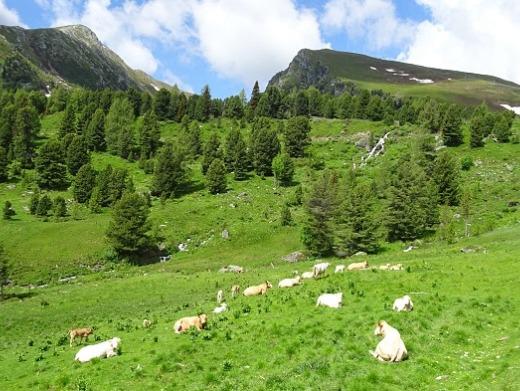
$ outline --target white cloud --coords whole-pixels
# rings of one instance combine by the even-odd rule
[[[18,14],[15,10],[8,8],[6,4],[5,5],[5,0],[0,0],[0,25],[27,27],[21,20]]]
[[[274,73],[285,68],[300,49],[304,48],[317,49],[330,46],[322,40],[317,18],[311,10],[297,7],[292,0],[204,0],[195,3],[193,9],[194,28],[199,44],[200,53],[218,73],[226,77],[237,79],[250,86],[258,79],[264,85]]]
[[[420,4],[428,8],[431,13],[431,21],[424,21],[419,24],[414,39],[398,58],[401,60],[427,66],[460,70],[494,75],[520,83],[520,53],[518,41],[520,34],[520,2],[516,0],[462,0],[458,1],[446,0],[415,0]]]
[[[194,90],[192,86],[186,83],[180,78],[175,74],[169,70],[166,70],[163,74],[163,81],[173,86],[173,85],[177,85],[182,91],[185,91],[189,93],[194,93]]]
[[[415,26],[413,22],[401,19],[397,16],[394,4],[391,0],[329,0],[325,5],[323,14],[321,18],[321,22],[325,28],[335,31],[344,31],[350,39],[363,39],[372,49],[381,49],[403,44],[410,40],[414,32]]]

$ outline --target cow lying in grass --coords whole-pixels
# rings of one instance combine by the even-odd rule
[[[268,281],[256,286],[252,286],[247,288],[243,291],[244,296],[248,296],[265,295],[268,289],[272,288],[272,284]]]
[[[411,300],[410,296],[406,295],[402,297],[395,300],[393,304],[393,310],[398,312],[402,312],[403,311],[408,312],[413,310],[413,303]]]
[[[304,279],[311,279],[315,276],[314,275],[312,271],[306,271],[308,272],[303,272],[301,276],[303,280]]]
[[[280,281],[278,285],[279,288],[287,288],[302,284],[301,283],[301,277],[299,276],[297,276],[293,278],[287,278]]]
[[[313,277],[315,278],[325,273],[330,264],[331,263],[322,262],[324,263],[319,263],[314,265],[312,269],[313,273]]]
[[[370,351],[371,354],[380,361],[389,362],[399,362],[407,358],[407,351],[398,331],[394,328],[384,321],[379,321],[374,332],[375,335],[384,337],[377,346],[375,351]]]
[[[347,270],[350,271],[359,270],[363,270],[368,269],[368,261],[363,261],[365,262],[353,263],[352,263],[347,266]]]
[[[69,334],[70,341],[70,345],[71,347],[76,338],[79,338],[81,343],[84,337],[86,342],[88,340],[88,336],[92,334],[93,333],[93,329],[89,327],[87,328],[78,328],[69,330],[68,334]]]
[[[220,306],[216,307],[213,311],[213,313],[218,314],[222,313],[226,311],[228,307],[226,303],[222,303]]]
[[[379,266],[379,270],[383,270],[398,271],[402,270],[403,268],[402,264],[397,264],[393,265],[389,263],[387,263]]]
[[[340,308],[342,303],[342,295],[343,295],[340,291],[340,293],[331,294],[327,293],[323,294],[318,297],[316,306],[326,306],[332,308]]]
[[[83,347],[75,356],[75,361],[78,361],[82,363],[88,362],[96,358],[107,358],[115,356],[118,354],[118,350],[121,342],[120,338],[116,337],[109,340],[96,344]]]
[[[175,322],[173,329],[174,328],[175,333],[179,334],[186,331],[192,327],[195,327],[199,331],[205,328],[207,323],[207,314],[201,314],[201,315],[189,317],[184,317]]]

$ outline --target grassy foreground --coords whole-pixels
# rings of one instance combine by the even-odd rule
[[[274,260],[272,265],[249,266],[243,275],[226,275],[212,271],[189,274],[172,271],[171,264],[101,273],[80,278],[74,282],[26,291],[2,304],[0,316],[0,388],[6,390],[29,389],[54,390],[137,390],[141,389],[292,390],[448,389],[453,390],[518,389],[520,371],[519,284],[520,228],[518,224],[510,228],[503,228],[452,246],[428,245],[406,254],[396,248],[368,259],[371,264],[402,262],[407,270],[400,272],[364,271],[333,275],[287,290],[274,288],[264,297],[231,299],[228,292],[231,284],[250,285],[268,279],[275,284],[296,269],[303,271],[312,265],[311,261],[293,265]],[[97,340],[118,336],[122,339],[122,355],[82,365],[72,362],[79,347],[69,348],[65,335],[69,327],[94,325]],[[373,334],[374,323],[383,318],[400,331],[409,351],[410,359],[400,364],[377,363],[368,353],[379,341]],[[211,311],[215,306],[215,294],[220,287],[226,291],[230,310],[222,315],[211,315],[208,329],[199,334],[174,335],[172,323],[181,316]],[[314,307],[319,293],[344,291],[344,307],[338,310]],[[407,293],[411,295],[416,307],[412,313],[392,313],[391,306],[393,299]],[[461,246],[478,245],[483,247],[479,253],[461,254]],[[142,329],[141,324],[146,317],[155,323],[151,329]]]

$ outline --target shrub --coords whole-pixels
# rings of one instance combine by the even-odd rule
[[[473,159],[469,156],[464,156],[461,160],[461,169],[465,171],[469,171],[474,165]]]

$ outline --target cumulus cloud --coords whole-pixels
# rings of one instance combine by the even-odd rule
[[[251,0],[207,0],[195,2],[193,9],[194,28],[199,44],[199,51],[214,69],[221,75],[239,80],[250,86],[257,79],[264,85],[274,73],[286,67],[299,50],[303,48],[317,49],[330,46],[321,38],[318,19],[310,9],[298,8],[292,0],[265,0],[261,1]]]
[[[431,19],[419,23],[414,38],[406,49],[400,54],[399,59],[405,61],[422,65],[481,73],[490,74],[520,83],[520,51],[518,47],[518,37],[520,37],[520,3],[516,0],[462,0],[458,1],[444,0],[415,0],[421,5],[427,8],[431,14]]]
[[[5,0],[0,0],[0,25],[16,26],[27,27],[21,20],[18,14],[15,10],[8,8],[6,4],[5,5]]]
[[[330,0],[325,5],[323,14],[321,18],[321,22],[325,28],[334,31],[344,31],[350,39],[361,39],[373,49],[381,49],[404,44],[410,40],[413,35],[415,28],[415,24],[410,21],[401,19],[397,16],[395,6],[392,0]]]

